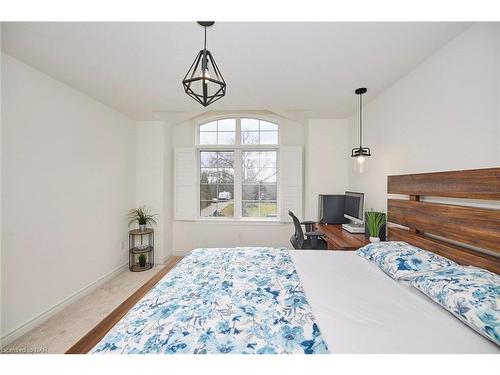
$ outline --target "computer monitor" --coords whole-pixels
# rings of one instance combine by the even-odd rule
[[[318,201],[318,222],[324,224],[342,224],[347,223],[350,221],[344,217],[345,205],[345,195],[320,194]]]
[[[345,202],[344,217],[358,224],[362,224],[364,220],[363,216],[364,204],[364,193],[351,192],[347,191],[345,193]]]

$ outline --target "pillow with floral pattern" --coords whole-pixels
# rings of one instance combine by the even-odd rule
[[[371,243],[364,246],[357,250],[357,255],[358,255],[369,260],[373,260],[376,255],[382,252],[391,251],[397,251],[402,249],[410,245],[405,242],[401,241],[382,241],[384,242]]]
[[[374,257],[374,262],[387,274],[395,280],[409,280],[416,276],[427,272],[446,268],[457,265],[454,261],[429,251],[424,250],[414,246],[407,244],[404,248],[398,251],[391,251],[381,252]]]
[[[436,254],[419,248],[402,241],[396,242],[384,242],[366,245],[364,250],[364,248],[358,250],[358,254],[375,262],[379,267],[383,271],[395,280],[409,280],[413,277],[422,273],[440,269],[456,265],[456,263],[451,260]]]
[[[467,325],[482,335],[500,346],[500,276],[486,270],[474,267],[460,266],[458,265],[417,276],[409,283],[439,304]]]

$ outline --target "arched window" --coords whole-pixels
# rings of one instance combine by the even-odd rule
[[[278,144],[278,125],[274,123],[262,120],[247,118],[241,118],[241,142],[243,145],[268,144]]]
[[[199,167],[199,209],[200,217],[221,217],[275,219],[278,213],[278,191],[277,187],[278,165],[279,127],[277,123],[262,119],[246,117],[234,117],[214,120],[200,124],[198,135]]]
[[[207,145],[213,145],[217,144],[222,145],[234,145],[236,140],[236,119],[232,118],[233,119],[227,119],[217,120],[206,123],[200,125],[199,132],[199,136],[200,144]]]

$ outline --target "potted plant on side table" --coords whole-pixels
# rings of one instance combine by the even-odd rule
[[[141,268],[145,267],[146,263],[146,255],[142,253],[143,254],[140,254],[138,258],[139,264],[139,265]]]
[[[380,242],[379,234],[381,229],[385,223],[385,214],[382,212],[377,212],[373,210],[366,212],[366,223],[370,235],[369,239],[372,243],[376,242]]]
[[[147,229],[147,225],[156,225],[156,222],[154,218],[155,214],[150,214],[145,206],[140,207],[129,210],[129,211],[127,216],[129,220],[129,226],[135,222],[137,222],[141,231],[145,231]]]

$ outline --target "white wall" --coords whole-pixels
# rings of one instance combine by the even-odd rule
[[[173,198],[173,152],[171,138],[172,140],[172,127],[168,124],[164,124],[164,136],[163,140],[164,146],[164,153],[163,157],[164,165],[164,181],[163,185],[164,189],[163,196],[164,194],[164,223],[163,227],[164,235],[164,250],[166,258],[173,255]]]
[[[172,254],[173,232],[172,226],[173,208],[173,159],[172,136],[172,126],[162,121],[142,121],[136,123],[136,206],[146,205],[156,216],[157,225],[155,229],[155,263],[164,263]]]
[[[371,147],[373,156],[369,159],[365,173],[359,175],[350,168],[349,181],[350,190],[366,192],[366,208],[386,209],[386,180],[388,175],[500,166],[500,116],[499,112],[500,94],[500,26],[496,24],[475,24],[469,28],[406,75],[364,107],[363,136],[365,146]],[[350,118],[350,145],[355,145],[358,138],[358,119],[356,114]]]
[[[3,347],[2,333],[3,309],[3,300],[2,285],[3,276],[2,268],[3,270],[2,263],[3,254],[2,251],[2,229],[1,231],[2,223],[2,200],[0,199],[0,347]],[[2,131],[3,127],[2,122],[3,115],[2,114],[2,83],[2,74],[0,74],[0,197],[2,196]],[[0,53],[0,73],[2,70],[3,57]],[[1,50],[1,36],[2,24],[0,21],[0,52]]]
[[[201,247],[226,247],[249,246],[257,246],[290,247],[289,240],[293,232],[293,225],[286,223],[253,223],[249,222],[241,223],[223,223],[201,222],[173,221],[173,228],[174,232],[173,241],[174,254],[182,254],[193,249]]]
[[[71,88],[6,55],[2,54],[2,194],[2,251],[2,335],[7,334],[100,278],[125,265],[127,261],[127,249],[122,247],[126,240],[126,210],[135,205],[135,123],[117,112]]]
[[[164,172],[165,174],[164,155],[165,150],[164,143],[164,123],[156,121],[147,121],[136,123],[136,207],[145,206],[153,213],[156,214],[155,218],[157,225],[155,228],[155,263],[164,263],[168,254],[168,249],[165,245],[164,230],[168,225],[165,221],[165,210],[164,200],[169,198],[164,191]]]
[[[498,154],[497,159],[497,165],[495,166],[500,166],[500,36],[499,34],[497,42],[497,55],[496,59],[497,63],[497,70],[496,74],[498,82],[497,87],[497,109],[498,113],[497,117],[498,125],[498,139],[497,150]],[[500,208],[500,202],[488,202],[488,205],[490,205],[494,208]],[[499,26],[497,22],[497,33],[500,34],[500,24]]]
[[[305,196],[306,202],[305,218],[308,220],[318,220],[318,194],[344,194],[348,186],[348,163],[349,159],[348,140],[348,134],[349,124],[347,120],[343,119],[323,119],[321,120],[310,120],[308,124],[307,135],[305,180],[306,192]]]

